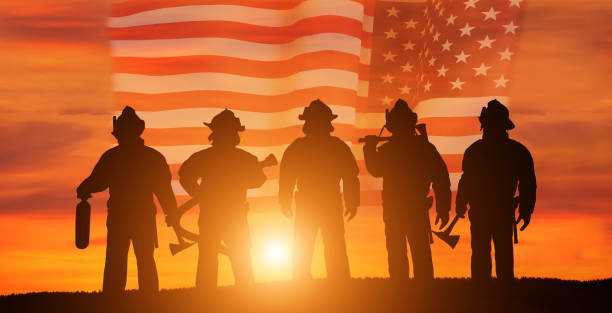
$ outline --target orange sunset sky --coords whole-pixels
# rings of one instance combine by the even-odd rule
[[[114,142],[110,134],[112,102],[109,49],[104,26],[111,0],[29,0],[0,2],[0,197],[0,293],[52,290],[97,290],[101,288],[105,243],[106,194],[97,194],[92,201],[92,226],[90,246],[83,251],[74,247],[74,208],[77,202],[75,187],[88,175],[100,154]],[[517,126],[510,134],[530,148],[534,157],[538,182],[538,198],[531,225],[519,235],[520,244],[515,249],[516,276],[552,277],[583,280],[612,277],[612,165],[610,137],[612,130],[612,3],[608,0],[527,0],[513,72],[511,117]],[[250,215],[256,281],[284,280],[290,278],[290,245],[292,237],[292,223],[273,207],[253,211]],[[386,256],[380,206],[360,207],[358,216],[348,224],[346,234],[353,277],[387,277]],[[159,248],[156,253],[161,288],[194,286],[197,250],[193,248],[173,257],[166,244],[177,239],[158,214]],[[455,229],[462,239],[454,251],[438,241],[432,246],[436,277],[469,277],[469,240],[468,223],[462,219]],[[325,276],[320,242],[312,268],[316,277]],[[220,284],[232,284],[232,278],[227,260],[221,259]],[[137,288],[135,260],[131,254],[128,273],[128,288]]]

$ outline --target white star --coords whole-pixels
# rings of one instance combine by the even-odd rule
[[[428,12],[428,7],[425,7],[423,11],[423,13],[425,16],[428,15],[429,11]]]
[[[393,30],[393,29],[388,30],[390,31],[384,32],[386,35],[386,39],[392,38],[395,39],[398,33]]]
[[[436,58],[432,56],[428,62],[429,66],[434,66],[435,61],[437,60]]]
[[[438,15],[440,17],[444,16],[443,15],[443,13],[445,9],[444,8],[440,8]]]
[[[481,63],[480,67],[476,68],[473,68],[475,71],[476,72],[474,76],[476,77],[480,75],[487,76],[487,71],[492,67],[490,66],[485,66],[484,63]]]
[[[410,88],[406,85],[402,86],[404,87],[399,88],[402,95],[403,94],[409,94],[409,93],[411,89],[412,88]]]
[[[466,9],[470,7],[475,8],[476,3],[480,0],[469,0],[463,3],[465,4],[465,9]]]
[[[447,21],[447,25],[453,24],[454,25],[455,20],[457,17],[452,14],[445,20]]]
[[[403,23],[406,25],[406,29],[410,29],[411,28],[416,29],[416,24],[419,22],[417,22],[412,19],[411,19],[408,21]]]
[[[481,13],[485,15],[484,20],[485,21],[489,19],[496,20],[496,15],[500,13],[500,11],[496,11],[491,7],[489,11],[487,11]]]
[[[435,10],[439,10],[441,5],[441,2],[435,2],[434,0],[435,6]]]
[[[458,30],[462,31],[461,32],[461,36],[459,37],[463,37],[465,35],[471,36],[471,31],[476,27],[470,26],[467,22],[464,27]]]
[[[398,10],[394,7],[391,8],[386,10],[388,12],[388,16],[393,16],[398,17],[399,10]]]
[[[444,66],[443,64],[441,68],[437,70],[438,72],[438,77],[443,76],[445,77],[446,75],[446,73],[449,69]]]
[[[394,59],[396,56],[396,54],[394,54],[390,51],[387,52],[387,53],[383,55],[384,57],[384,61],[394,61]]]
[[[520,8],[520,2],[524,1],[522,0],[510,0],[509,8],[510,7],[515,6]]]
[[[467,59],[470,55],[469,54],[465,54],[463,50],[462,49],[461,54],[455,56],[457,59],[456,63],[463,62],[463,63],[467,63]]]
[[[458,79],[457,77],[456,81],[452,82],[454,81],[449,82],[453,85],[452,86],[451,90],[455,89],[459,89],[462,90],[462,85],[465,84],[465,81],[460,81],[459,77]]]
[[[402,70],[402,72],[407,72],[405,71],[412,72],[413,66],[411,65],[407,62],[405,65],[401,66]]]
[[[425,51],[424,56],[427,57],[428,56],[430,51],[429,51],[428,47]]]
[[[389,96],[385,96],[385,97],[381,99],[382,104],[385,105],[391,105],[393,99],[388,97]]]
[[[426,28],[425,28],[421,31],[420,35],[421,33],[421,37],[424,37],[426,33]]]
[[[435,41],[438,41],[439,39],[440,34],[441,33],[437,32],[436,33],[433,37],[434,42]]]
[[[390,75],[390,74],[387,73],[385,76],[382,76],[383,82],[384,83],[392,83],[392,81],[395,77]]]
[[[515,30],[519,27],[515,25],[514,24],[512,20],[509,24],[503,25],[502,25],[505,29],[505,34],[512,33],[512,34],[516,34]]]
[[[480,43],[480,45],[479,49],[481,49],[485,47],[492,48],[491,44],[497,40],[493,39],[490,39],[487,34],[487,36],[482,40],[476,42]]]
[[[428,81],[427,82],[424,86],[424,91],[430,91],[430,88],[432,84]]]
[[[433,24],[432,24],[429,29],[429,33],[433,33],[433,32],[435,28]]]
[[[507,60],[511,61],[511,56],[515,53],[510,52],[508,48],[506,48],[505,51],[499,52],[497,53],[500,54],[500,61],[503,60]]]
[[[450,51],[450,47],[452,46],[453,42],[449,42],[447,39],[443,45],[442,43],[442,51]]]
[[[506,84],[509,80],[504,78],[504,75],[501,75],[499,79],[495,80],[493,80],[496,84],[495,88],[501,87],[506,88]]]
[[[404,50],[414,50],[415,44],[413,42],[410,41],[408,42],[401,45],[404,47]]]

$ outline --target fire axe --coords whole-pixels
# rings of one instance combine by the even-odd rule
[[[460,237],[459,235],[451,235],[451,232],[459,218],[463,218],[463,216],[456,215],[449,225],[446,230],[440,232],[436,231],[432,231],[433,235],[434,234],[447,244],[453,249],[457,244]],[[516,221],[513,219],[513,230],[514,244],[518,244],[518,238]],[[519,198],[515,197],[513,200],[513,213],[518,206],[519,202]]]

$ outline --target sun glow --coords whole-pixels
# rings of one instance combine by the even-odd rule
[[[270,244],[266,247],[266,251],[265,253],[267,262],[271,264],[277,265],[286,263],[286,262],[288,258],[288,252],[287,250],[284,246],[277,243],[272,243],[274,244]]]

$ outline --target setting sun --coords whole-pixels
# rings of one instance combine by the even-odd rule
[[[288,253],[287,248],[277,243],[272,243],[272,244],[267,245],[265,255],[266,253],[266,259],[268,263],[273,264],[279,264],[287,262],[288,258]]]

